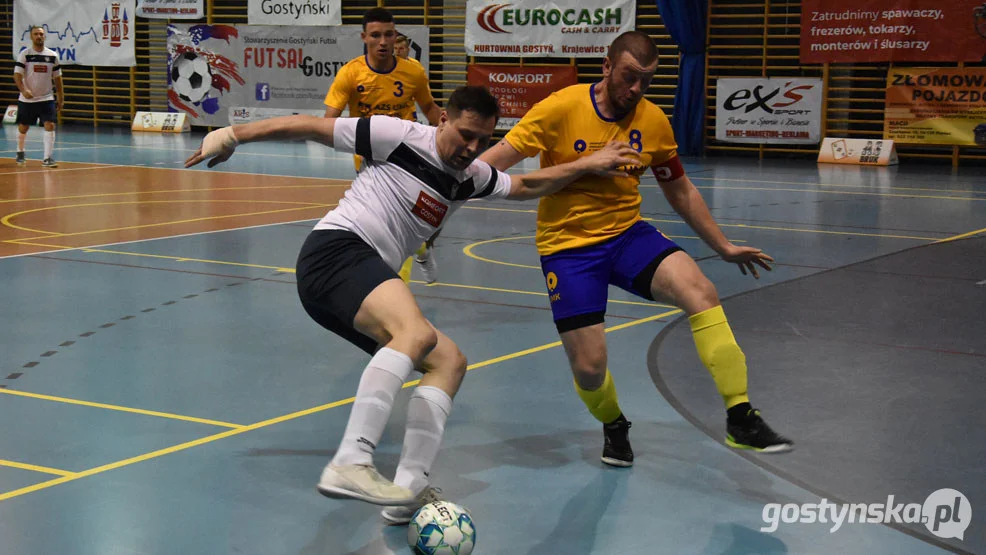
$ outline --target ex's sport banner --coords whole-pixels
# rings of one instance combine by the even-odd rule
[[[986,59],[986,3],[982,0],[803,0],[801,14],[800,59],[802,63],[877,62],[889,61],[957,61],[976,62]]]
[[[352,59],[363,54],[360,25],[330,26],[244,26],[172,24],[168,26],[168,89],[169,109],[188,113],[192,125],[225,126],[231,110],[258,108],[325,111],[324,99],[338,71]],[[421,48],[420,61],[427,71],[429,50],[429,27],[402,25],[400,30]],[[399,98],[394,102],[414,102],[413,98]]]
[[[466,6],[465,47],[467,54],[475,56],[546,57],[604,57],[611,41],[622,33],[634,29],[636,0],[599,0],[592,2],[573,0],[518,0],[508,4],[499,0],[468,0]]]
[[[973,145],[986,146],[986,68],[954,68],[932,69],[910,68],[891,68],[888,73],[884,133],[884,137],[902,143],[963,145]]]

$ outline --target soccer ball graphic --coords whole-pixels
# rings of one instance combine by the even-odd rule
[[[172,64],[171,72],[172,88],[182,100],[193,103],[201,101],[207,94],[212,85],[212,75],[206,58],[193,52],[184,52],[176,57]]]
[[[416,555],[468,555],[472,553],[475,543],[476,533],[471,516],[464,508],[449,502],[439,501],[424,506],[416,512],[408,527],[408,544]]]

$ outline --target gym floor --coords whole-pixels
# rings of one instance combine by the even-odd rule
[[[607,320],[610,364],[631,429],[637,464],[629,470],[601,465],[602,429],[579,401],[553,324],[533,242],[536,202],[472,202],[451,219],[437,244],[439,282],[427,287],[415,267],[411,287],[428,318],[461,346],[471,362],[431,478],[449,499],[468,508],[476,521],[478,554],[986,553],[986,408],[986,181],[982,168],[953,169],[907,161],[893,168],[819,165],[809,160],[686,159],[686,168],[731,241],[763,248],[778,264],[755,281],[717,258],[671,210],[649,174],[642,181],[643,216],[685,248],[716,285],[749,366],[751,399],[775,429],[797,442],[793,454],[755,455],[723,446],[725,415],[713,383],[699,361],[680,311],[612,289]],[[59,168],[40,168],[41,132],[29,131],[27,166],[15,165],[16,129],[4,125],[5,160],[0,161],[0,302],[4,323],[0,344],[0,554],[407,554],[405,527],[385,527],[373,505],[325,499],[314,485],[340,439],[366,355],[312,323],[298,303],[293,274],[297,252],[315,221],[334,206],[353,177],[351,156],[307,143],[249,144],[217,169],[180,169],[203,135],[140,135],[124,129],[59,129],[54,156]],[[912,522],[792,523],[794,504],[918,503],[942,487],[960,491],[971,505],[971,522],[961,538]],[[403,435],[406,389],[377,452],[377,465],[392,476]]]

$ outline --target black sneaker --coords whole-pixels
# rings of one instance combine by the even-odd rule
[[[17,164],[26,164],[25,152],[21,151],[16,153],[16,159],[15,159]]]
[[[762,418],[759,411],[751,408],[740,422],[731,422],[727,419],[727,433],[725,442],[728,446],[739,449],[748,449],[764,453],[781,453],[793,450],[793,441],[786,438],[774,432]]]
[[[45,167],[50,168],[54,168],[58,166],[58,164],[51,158],[45,158],[42,162],[42,166]]]
[[[632,424],[621,414],[614,422],[603,425],[604,433],[604,447],[601,459],[603,463],[613,466],[622,467],[628,467],[632,466],[634,457],[628,436],[628,432]]]

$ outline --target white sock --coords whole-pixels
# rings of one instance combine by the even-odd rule
[[[409,402],[406,431],[402,452],[394,480],[395,484],[408,488],[416,494],[429,485],[429,473],[439,451],[445,428],[446,421],[452,407],[452,399],[442,389],[432,386],[418,386]]]
[[[55,132],[46,130],[43,134],[44,155],[44,159],[48,159],[51,158],[52,154],[55,137]]]
[[[26,137],[26,133],[22,133],[18,132],[17,145],[18,152],[25,152]]]
[[[363,372],[342,441],[330,464],[337,466],[359,464],[372,464],[373,453],[382,435],[393,406],[394,399],[413,369],[413,363],[409,356],[387,347],[380,349],[373,357]]]

